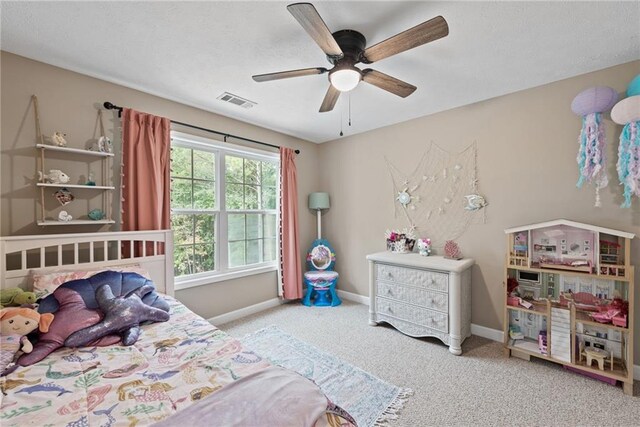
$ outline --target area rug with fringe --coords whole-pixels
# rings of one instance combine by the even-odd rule
[[[270,326],[247,335],[241,339],[242,343],[260,356],[269,360],[274,364],[293,370],[314,381],[331,400],[352,415],[360,427],[367,427],[385,425],[389,421],[397,418],[399,413],[409,396],[413,393],[411,389],[398,387],[313,346],[290,335],[275,326]]]

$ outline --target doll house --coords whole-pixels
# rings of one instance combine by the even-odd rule
[[[636,236],[631,233],[560,219],[505,230],[508,250],[506,259],[505,280],[505,355],[524,358],[537,357],[564,365],[572,370],[614,384],[621,382],[625,393],[631,395],[633,386],[634,290],[634,268],[631,264],[631,240]],[[520,332],[515,338],[508,333],[514,329]]]

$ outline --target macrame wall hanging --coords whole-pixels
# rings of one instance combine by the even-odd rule
[[[478,184],[476,162],[477,150],[476,143],[472,144],[460,153],[450,153],[432,142],[412,172],[404,164],[401,168],[393,164],[385,157],[386,162],[393,185],[394,215],[405,219],[412,230],[417,230],[418,234],[428,236],[436,247],[442,247],[446,241],[458,238],[473,221],[486,222],[485,198],[478,193]]]

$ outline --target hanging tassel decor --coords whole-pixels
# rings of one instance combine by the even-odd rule
[[[572,111],[582,117],[582,127],[579,139],[579,150],[577,158],[580,176],[576,185],[580,189],[585,182],[591,183],[595,186],[596,192],[595,207],[601,207],[600,190],[608,185],[608,177],[606,171],[606,131],[603,121],[602,113],[610,110],[617,100],[618,96],[614,89],[602,86],[590,88],[582,92],[575,97],[571,105]]]
[[[613,121],[623,126],[619,141],[618,154],[617,171],[619,180],[624,189],[623,194],[624,200],[621,207],[630,209],[633,196],[640,197],[640,74],[631,81],[626,93],[628,97],[622,100],[615,105],[611,112],[611,117]]]

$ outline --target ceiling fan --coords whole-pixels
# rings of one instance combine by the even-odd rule
[[[332,34],[313,5],[309,3],[296,3],[287,6],[288,10],[324,52],[329,62],[334,66],[330,69],[318,67],[256,75],[252,77],[254,81],[261,82],[296,77],[328,73],[330,84],[319,111],[326,112],[333,109],[341,93],[353,90],[361,80],[404,98],[413,93],[417,87],[371,68],[361,69],[354,66],[359,63],[369,64],[447,36],[449,31],[447,22],[442,16],[438,16],[367,48],[365,37],[357,31],[348,29],[337,31]]]

